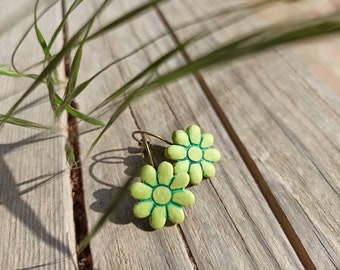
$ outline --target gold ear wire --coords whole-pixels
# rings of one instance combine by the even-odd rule
[[[152,154],[149,146],[149,142],[146,139],[146,137],[144,133],[142,133],[142,138],[141,142],[143,146],[143,147],[146,151],[149,159],[150,165],[155,168],[155,166]]]
[[[135,131],[132,133],[132,137],[137,141],[139,145],[141,145],[144,143],[141,141],[143,140],[143,136],[147,135],[158,139],[166,143],[167,144],[172,145],[173,143],[160,136],[146,131],[142,131],[138,130],[139,131]],[[136,134],[140,134],[142,135],[142,140],[136,137]]]
[[[170,145],[172,145],[172,142],[169,141],[160,136],[146,131],[142,131],[138,130],[139,131],[135,131],[132,133],[132,137],[137,141],[139,146],[143,147],[145,149],[148,156],[149,161],[150,165],[154,167],[155,169],[155,164],[153,156],[151,150],[152,145],[146,138],[146,136],[150,136],[158,139]],[[141,139],[140,139],[136,137],[137,133],[141,135]]]

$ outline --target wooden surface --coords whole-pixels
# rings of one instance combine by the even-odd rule
[[[230,66],[202,74],[217,103],[217,107],[223,108],[223,113],[227,116],[279,203],[285,212],[307,251],[318,268],[325,269],[336,268],[339,264],[339,215],[340,203],[339,199],[340,155],[338,146],[340,129],[339,106],[321,92],[328,90],[320,87],[315,88],[308,72],[302,69],[302,65],[286,50],[275,50],[255,57],[249,57]],[[173,0],[171,4],[165,5],[162,10],[173,28],[184,19],[195,17],[214,9],[207,0],[195,5],[187,0],[185,5]],[[189,55],[194,56],[210,49],[215,44],[222,42],[235,32],[235,28],[231,27],[209,37],[209,47],[205,41],[189,51]],[[237,31],[245,31],[257,24],[255,20],[250,20],[238,24]],[[178,34],[182,39],[190,33],[188,29]]]
[[[91,143],[101,131],[83,122],[79,123],[79,143],[82,160],[82,176],[89,229],[93,228],[111,201],[119,197],[129,179],[144,163],[141,157],[141,150],[130,135],[136,129],[146,130],[170,139],[173,129],[183,129],[194,123],[215,136],[215,147],[222,152],[222,160],[216,164],[216,176],[190,189],[196,196],[195,205],[185,208],[186,219],[182,224],[155,231],[150,230],[147,219],[135,219],[132,214],[132,207],[135,201],[125,193],[115,212],[111,214],[105,226],[91,242],[93,269],[301,269],[314,266],[318,269],[340,269],[340,181],[340,103],[336,89],[326,88],[334,86],[309,67],[318,67],[316,60],[310,61],[307,53],[296,47],[283,47],[181,79],[135,101],[128,107],[103,137],[89,157],[85,158]],[[67,124],[62,122],[51,131],[43,132],[6,125],[1,131],[0,154],[1,187],[0,196],[0,217],[5,221],[1,231],[0,264],[4,269],[22,269],[38,267],[42,269],[76,269],[75,252],[75,237],[70,182],[64,151]],[[125,55],[172,28],[227,5],[226,1],[192,0],[174,0],[160,6],[84,46],[79,82],[87,79],[109,63]],[[88,112],[102,100],[182,40],[200,30],[197,25],[174,32],[176,36],[166,36],[108,69],[85,90],[76,100],[81,111]],[[261,14],[234,26],[216,32],[173,59],[157,71],[158,75],[174,68],[210,50],[238,33],[259,27],[267,15]],[[47,89],[40,87],[16,116],[23,117],[29,112],[30,120],[53,125],[53,117],[48,105]],[[2,114],[15,102],[30,81],[1,77],[0,110]],[[144,2],[139,0],[117,0],[112,2],[95,22],[95,29]],[[22,20],[5,35],[0,35],[0,43],[5,50],[0,51],[0,62],[9,63],[9,53],[21,36],[17,34],[27,23],[24,15]],[[84,1],[69,19],[68,26],[70,35],[80,28],[100,1]],[[30,61],[25,60],[35,41],[33,34],[23,46],[17,59],[18,65],[22,67],[42,56],[38,48],[29,54]],[[60,6],[56,5],[45,18],[49,23],[40,23],[46,33],[50,33],[60,18]],[[113,104],[94,115],[106,121],[115,108]],[[206,29],[214,28],[213,21],[200,26]]]
[[[1,241],[0,250],[0,269],[75,269],[76,265],[75,248],[75,242],[71,192],[69,174],[63,151],[65,143],[65,123],[58,123],[52,131],[44,131],[22,128],[6,124],[0,133],[0,214],[1,224],[0,237]],[[46,87],[39,87],[19,109],[15,116],[53,126],[54,120],[49,104],[48,93]],[[33,20],[33,16],[24,16],[17,18],[14,25],[0,36],[0,63],[10,63],[11,54],[22,35],[28,26]],[[18,99],[32,82],[32,79],[20,79],[1,76],[0,81],[0,103],[1,113],[5,113]],[[22,69],[42,59],[43,54],[34,34],[32,32],[22,46],[16,59],[18,68]],[[41,24],[42,31],[48,38],[60,19],[61,10],[59,5],[50,10]],[[15,16],[14,7],[18,7],[16,2],[10,1],[1,1],[0,5],[1,17],[1,24]],[[28,1],[27,5],[22,5],[23,13],[33,10],[35,1]],[[60,49],[61,40],[59,39],[57,45]]]
[[[103,204],[118,193],[128,177],[126,173],[126,167],[139,165],[140,154],[132,155],[128,152],[128,147],[138,147],[130,136],[121,136],[121,134],[129,134],[135,129],[149,130],[169,138],[173,129],[186,127],[189,123],[197,123],[205,130],[216,135],[216,147],[222,151],[224,157],[217,167],[217,177],[197,187],[192,188],[197,198],[195,205],[186,210],[187,219],[183,225],[168,227],[161,231],[149,232],[147,220],[136,220],[131,213],[133,199],[125,198],[117,214],[99,235],[91,242],[91,249],[95,266],[100,269],[116,268],[127,269],[153,269],[160,267],[166,269],[199,269],[278,268],[301,268],[300,263],[251,177],[201,90],[192,77],[171,85],[162,91],[147,96],[132,104],[96,148],[92,163],[83,166],[86,201],[90,228],[96,222],[105,208]],[[88,50],[93,51],[99,47],[101,54],[92,55],[88,53],[81,74],[86,78],[111,60],[123,55],[165,31],[157,14],[153,11],[137,19],[129,25],[118,29],[104,39],[97,40]],[[101,90],[97,95],[107,96],[110,92],[139,72],[142,68],[174,45],[170,38],[165,38],[143,52],[137,54],[106,72],[104,79],[94,83],[89,91]],[[137,5],[140,1],[117,1],[107,8],[100,21],[102,23]],[[85,133],[80,138],[81,148],[85,150],[99,132]],[[81,109],[94,106],[95,103],[90,93],[77,100]],[[181,63],[181,59],[177,59],[170,64],[175,66]],[[86,130],[82,125],[81,129]]]

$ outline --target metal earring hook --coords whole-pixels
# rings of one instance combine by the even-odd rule
[[[158,135],[145,131],[137,130],[132,133],[132,137],[137,141],[139,145],[141,145],[144,143],[141,141],[143,140],[143,136],[145,136],[145,135],[153,137],[158,139],[166,143],[167,144],[172,145],[173,143]],[[142,140],[136,137],[137,134],[141,134],[142,135]]]
[[[142,135],[142,139],[141,143],[142,143],[144,149],[146,150],[148,157],[150,165],[155,168],[155,164],[153,158],[149,145],[149,143],[146,139],[146,137],[144,133],[142,134],[140,135]]]
[[[172,142],[169,141],[158,135],[146,131],[142,131],[139,130],[135,131],[132,134],[133,139],[137,141],[139,146],[143,147],[145,150],[149,160],[150,165],[152,165],[155,169],[155,163],[154,158],[152,154],[151,148],[157,152],[158,151],[159,152],[161,147],[162,151],[160,152],[164,152],[164,147],[156,145],[151,144],[147,139],[146,136],[150,136],[158,139],[166,143],[167,144],[172,145]],[[137,133],[141,135],[141,139],[136,137]]]

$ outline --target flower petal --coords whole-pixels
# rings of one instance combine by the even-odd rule
[[[172,180],[173,176],[173,167],[169,162],[163,161],[165,162],[161,162],[158,167],[158,180],[159,184],[169,185],[171,180]]]
[[[168,205],[167,207],[168,213],[168,217],[171,222],[176,224],[181,223],[184,221],[185,215],[184,217],[184,212],[182,208],[174,205]]]
[[[144,218],[150,215],[152,209],[154,205],[155,204],[151,201],[143,201],[136,203],[133,208],[133,213],[135,217],[140,218]]]
[[[144,184],[139,182],[134,182],[130,187],[130,192],[133,198],[141,200],[148,199],[151,197],[152,192],[152,188]]]
[[[181,130],[177,130],[173,132],[172,137],[174,144],[176,144],[181,145],[186,147],[189,146],[190,143],[188,135],[185,131]]]
[[[209,160],[207,161],[215,162],[220,160],[221,156],[220,152],[217,150],[213,148],[210,148],[204,151],[204,159]]]
[[[215,167],[213,163],[205,161],[202,161],[201,163],[203,171],[203,176],[206,177],[213,177],[215,174]]]
[[[176,145],[171,145],[166,148],[166,152],[165,153],[168,158],[172,160],[178,160],[182,159],[186,157],[187,153],[186,149],[182,146]]]
[[[179,161],[175,164],[174,169],[175,174],[177,174],[181,172],[188,172],[189,168],[190,162],[189,160],[185,160],[183,161]]]
[[[170,184],[170,189],[174,190],[175,189],[185,188],[189,183],[190,179],[189,175],[185,172],[181,172],[176,175],[175,176],[171,185]]]
[[[202,139],[201,144],[200,143],[201,148],[208,148],[212,146],[214,142],[214,138],[212,134],[206,133],[202,135]]]
[[[167,214],[165,206],[156,206],[153,210],[151,215],[149,219],[150,224],[152,228],[157,229],[158,229],[162,228],[165,224],[167,218]]]
[[[190,142],[193,144],[199,144],[201,141],[201,131],[198,125],[192,125],[188,127],[187,130],[188,136],[189,134]]]
[[[195,200],[195,197],[193,193],[187,190],[183,190],[185,191],[177,192],[173,193],[172,202],[176,203],[182,206],[189,206],[193,204]]]
[[[190,179],[190,183],[195,185],[200,183],[201,182],[203,178],[202,169],[200,165],[201,164],[196,163],[195,164],[191,164],[189,171]]]
[[[154,168],[150,165],[146,165],[142,167],[141,173],[141,177],[142,181],[147,183],[148,184],[153,187],[156,185],[157,185],[156,172]]]

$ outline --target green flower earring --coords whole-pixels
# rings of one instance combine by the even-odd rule
[[[159,229],[165,225],[167,219],[176,224],[184,222],[184,212],[182,207],[192,205],[195,200],[194,194],[184,188],[189,184],[189,174],[182,172],[174,176],[173,173],[173,166],[168,162],[161,162],[157,170],[150,165],[146,165],[142,168],[141,175],[142,182],[136,182],[131,185],[130,190],[132,196],[139,201],[134,205],[133,210],[134,215],[138,218],[144,218],[149,216],[149,221],[152,228]]]
[[[184,214],[183,207],[192,205],[195,201],[195,197],[193,193],[185,189],[189,182],[189,176],[185,171],[174,175],[173,165],[171,163],[164,161],[159,164],[158,169],[155,169],[155,167],[149,144],[145,138],[145,132],[137,132],[142,134],[142,140],[138,140],[144,147],[147,153],[151,165],[146,165],[142,167],[141,174],[141,178],[142,182],[135,182],[130,187],[130,192],[132,197],[139,201],[133,206],[133,214],[138,218],[144,218],[149,217],[150,226],[155,229],[163,228],[167,220],[168,220],[175,224],[183,223],[184,219]]]
[[[208,133],[202,134],[200,128],[196,125],[192,125],[187,128],[187,131],[179,130],[174,131],[172,138],[174,144],[166,147],[165,154],[169,159],[177,161],[174,167],[175,174],[182,172],[187,172],[190,176],[190,183],[195,185],[200,183],[204,177],[213,177],[215,174],[215,169],[214,162],[219,161],[221,157],[220,152],[212,147],[214,140],[214,136]]]
[[[189,182],[195,185],[200,183],[204,177],[213,177],[215,173],[214,163],[221,159],[220,152],[212,147],[215,138],[210,133],[201,134],[201,129],[196,125],[190,125],[186,131],[180,130],[176,130],[172,135],[173,143],[157,135],[144,131],[136,131],[132,133],[133,138],[144,148],[148,157],[150,165],[143,166],[141,173],[141,178],[142,182],[135,182],[130,187],[130,192],[133,198],[139,201],[133,206],[133,214],[138,218],[144,218],[149,217],[149,221],[152,228],[157,229],[164,227],[167,220],[177,224],[184,221],[184,214],[183,207],[192,205],[195,200],[194,194],[186,189]],[[159,147],[168,159],[176,161],[174,166],[170,163],[166,161],[161,161],[157,169],[151,151],[152,145],[146,139],[146,135],[154,137],[161,140],[169,145],[165,148]],[[141,135],[142,139],[136,137],[137,133]]]

